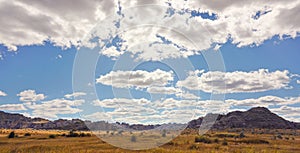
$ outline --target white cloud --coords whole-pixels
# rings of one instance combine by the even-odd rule
[[[173,122],[182,123],[187,123],[192,117],[197,118],[204,115],[208,113],[223,113],[229,111],[229,105],[222,101],[218,101],[206,100],[202,101],[194,100],[178,100],[171,98],[166,99],[162,100],[150,101],[143,99],[118,99],[116,98],[114,99],[95,100],[94,103],[95,106],[101,106],[105,108],[112,108],[115,110],[108,110],[105,112],[99,112],[88,115],[88,117],[96,119],[99,114],[102,118],[104,114],[106,120],[112,119],[115,121],[125,122],[132,123],[175,123]]]
[[[0,90],[0,97],[3,96],[7,96],[7,94],[3,91]]]
[[[291,80],[289,76],[290,74],[288,70],[280,71],[278,70],[273,72],[269,72],[269,70],[265,69],[260,69],[260,70],[248,72],[237,71],[231,72],[227,72],[211,71],[204,73],[202,70],[201,72],[197,71],[195,73],[191,73],[185,80],[179,81],[177,82],[177,86],[186,88],[192,90],[201,90],[205,92],[224,93],[241,93],[245,92],[247,93],[256,92],[260,92],[285,88],[288,88],[288,84],[289,84]]]
[[[205,105],[204,104],[209,102],[210,101],[205,101],[193,100],[183,99],[179,100],[172,98],[166,98],[168,99],[154,101],[150,106],[156,109],[164,109],[168,110],[173,109],[185,109],[190,108],[188,109],[194,108],[192,109],[199,108],[203,108],[201,107]]]
[[[72,94],[68,94],[64,96],[69,99],[59,98],[54,99],[46,101],[45,100],[46,96],[43,94],[37,94],[35,90],[27,90],[23,91],[16,95],[20,96],[20,101],[25,102],[22,106],[31,112],[30,115],[36,117],[41,117],[49,119],[59,119],[58,115],[68,114],[68,115],[77,113],[83,111],[80,109],[76,107],[81,105],[86,101],[82,99],[71,100],[72,97],[76,97],[85,95],[85,93],[80,92],[76,92]]]
[[[190,99],[188,100],[197,99],[201,99],[201,97],[189,92],[185,91],[184,91],[181,93],[176,94],[176,96],[184,99]]]
[[[162,94],[171,95],[173,94],[177,96],[175,97],[179,97],[185,99],[200,99],[200,97],[188,92],[181,89],[182,88],[168,87],[152,86],[150,87],[148,87],[147,90],[148,93],[157,94]]]
[[[58,55],[57,55],[56,59],[62,59],[62,55],[60,54]]]
[[[299,113],[300,111],[300,107],[283,106],[282,106],[278,108],[273,108],[269,110],[279,115],[288,120],[295,121],[300,121],[299,119],[300,117]]]
[[[148,88],[147,87],[147,92],[151,93],[160,94],[173,94],[180,93],[183,91],[179,88],[171,87],[164,87],[152,86]]]
[[[141,88],[145,88],[151,86],[164,86],[168,84],[172,81],[173,81],[173,75],[172,71],[167,72],[159,69],[156,70],[151,72],[143,71],[144,70],[129,71],[112,71],[109,73],[105,75],[103,75],[96,79],[96,82],[99,83],[106,85],[110,85],[114,87],[121,88],[137,88],[137,89]]]
[[[0,105],[0,110],[11,111],[20,111],[27,110],[24,106],[23,104],[3,104],[5,105]]]
[[[300,80],[297,80],[296,83],[299,84],[300,84]]]
[[[96,112],[94,113],[86,115],[81,116],[85,119],[92,121],[110,121],[111,119],[111,117],[107,114],[104,112]]]
[[[75,98],[82,96],[85,96],[87,94],[83,92],[75,92],[71,94],[66,94],[64,97],[68,99]]]
[[[291,97],[283,98],[275,96],[263,96],[263,97],[247,99],[239,100],[230,99],[226,100],[226,103],[228,103],[231,105],[236,106],[240,106],[255,107],[260,106],[267,107],[275,105],[289,105],[293,104],[300,103],[300,97]]]
[[[26,106],[27,107],[32,110],[32,116],[45,117],[43,118],[53,119],[57,119],[59,114],[74,114],[82,111],[82,110],[77,108],[76,106],[82,105],[85,101],[83,100],[76,100],[58,99],[52,99],[54,100],[44,101],[38,104],[31,104],[27,103]]]
[[[47,40],[52,41],[55,45],[68,48],[72,45],[77,46],[80,39],[93,27],[97,20],[105,18],[106,15],[113,13],[116,7],[114,1],[105,1],[95,0],[86,2],[78,0],[73,1],[63,0],[58,2],[50,1],[28,0],[18,0],[16,1],[9,1],[1,2],[0,9],[2,30],[0,30],[1,34],[0,39],[3,44],[12,50],[16,50],[18,45],[19,46],[38,44],[43,44]]]
[[[131,48],[130,53],[136,55],[137,59],[150,60],[159,60],[167,58],[174,58],[191,56],[200,53],[196,50],[204,50],[210,48],[213,44],[222,44],[230,40],[239,47],[253,45],[259,45],[274,36],[288,36],[294,39],[300,30],[300,19],[298,16],[300,8],[300,2],[293,0],[275,0],[271,1],[251,0],[240,1],[225,0],[218,3],[202,0],[195,1],[173,0],[158,1],[154,0],[146,3],[155,3],[168,7],[157,9],[148,9],[131,8],[128,12],[124,12],[125,9],[137,5],[143,5],[147,1],[121,1],[122,11],[125,17],[121,21],[120,27],[123,31],[116,30],[115,25],[115,20],[109,19],[111,23],[107,24],[106,28],[99,29],[107,36],[120,32],[121,38],[125,40],[123,48]],[[0,39],[2,44],[6,46],[11,50],[16,50],[18,46],[41,44],[48,40],[57,46],[68,48],[73,45],[80,46],[82,37],[89,32],[93,27],[97,23],[110,14],[117,13],[118,9],[118,1],[107,1],[103,0],[83,1],[78,0],[74,1],[62,0],[58,2],[31,0],[19,0],[15,1],[3,1],[0,6],[1,21],[0,26],[2,27]],[[190,18],[190,12],[180,15],[177,13],[183,10],[191,11],[194,10],[203,13],[216,14],[215,20],[206,19],[199,17]],[[117,57],[124,53],[124,50],[118,51],[113,47],[108,49],[104,54],[111,57]],[[140,27],[129,31],[128,28],[139,23],[150,25],[159,25],[156,27]],[[156,36],[158,34],[173,42],[167,45],[162,43]],[[168,8],[170,8],[166,2],[170,2],[176,14],[172,15],[166,13]],[[147,44],[141,45],[140,41],[149,43],[156,42],[160,42],[151,47]],[[161,22],[168,26],[169,29],[160,27]],[[186,37],[195,42],[198,46],[193,45]],[[179,50],[178,46],[187,50]],[[139,47],[143,47],[145,49],[140,51]],[[215,49],[220,47],[216,45]]]
[[[19,97],[20,101],[25,102],[34,102],[43,100],[47,97],[43,94],[37,94],[35,90],[25,90],[16,95],[20,97],[20,99]]]
[[[144,98],[138,99],[134,99],[118,98],[113,98],[115,99],[111,99],[97,100],[93,101],[93,103],[95,106],[99,106],[107,108],[126,108],[130,107],[146,105],[150,103],[150,101]]]

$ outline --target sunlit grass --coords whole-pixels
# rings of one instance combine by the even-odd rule
[[[300,152],[300,136],[292,131],[286,130],[262,133],[256,132],[257,133],[245,132],[245,138],[238,138],[239,132],[230,132],[226,131],[218,132],[210,132],[202,136],[197,135],[195,131],[180,135],[173,140],[157,148],[141,151],[131,151],[118,148],[106,143],[93,135],[90,137],[70,137],[62,136],[63,134],[67,135],[70,131],[42,130],[33,130],[29,129],[15,130],[14,131],[18,137],[9,139],[7,136],[12,130],[1,129],[0,132],[0,152],[7,153],[13,152],[24,153],[33,152],[74,153],[84,153],[107,152],[112,152],[116,153],[121,152],[169,152],[182,153],[186,152],[221,153],[283,153]],[[131,134],[124,133],[120,138],[119,142],[126,141],[131,141]],[[136,143],[147,141],[147,134],[144,134],[145,138],[137,136]],[[158,133],[154,138],[161,139],[167,139],[171,137],[163,137]],[[274,138],[280,133],[282,139]],[[49,138],[49,135],[56,135],[56,138]],[[32,136],[24,136],[25,133],[30,133]],[[133,135],[138,135],[138,133],[133,133]],[[225,141],[228,145],[223,145]],[[202,140],[200,141],[194,141],[196,140]]]

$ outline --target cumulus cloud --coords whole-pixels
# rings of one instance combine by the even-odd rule
[[[84,100],[76,100],[58,99],[52,99],[54,100],[44,101],[43,102],[36,104],[26,104],[26,108],[27,107],[32,110],[32,116],[44,117],[47,118],[52,119],[56,119],[59,117],[56,115],[67,114],[74,114],[82,111],[82,110],[77,108],[76,106],[82,105],[84,102]]]
[[[7,96],[7,94],[3,91],[0,90],[0,97],[3,96]]]
[[[0,6],[1,22],[0,26],[2,27],[0,39],[2,44],[6,46],[11,50],[16,50],[17,46],[21,46],[37,44],[42,44],[46,41],[51,41],[54,45],[66,48],[73,46],[78,46],[85,45],[81,38],[93,28],[95,24],[102,20],[109,14],[115,14],[118,18],[110,20],[106,27],[99,29],[107,36],[112,36],[117,33],[121,33],[120,38],[125,40],[120,50],[116,47],[109,47],[102,54],[111,57],[117,57],[128,51],[138,59],[147,60],[158,60],[169,58],[187,57],[192,55],[199,54],[199,50],[205,50],[212,47],[216,48],[230,40],[239,47],[255,45],[261,45],[264,41],[278,35],[281,39],[285,36],[295,38],[300,30],[300,19],[298,16],[300,8],[300,2],[292,0],[276,0],[270,1],[252,0],[236,1],[227,0],[217,3],[203,0],[193,1],[178,0],[152,1],[119,1],[92,0],[87,2],[78,0],[73,1],[63,0],[59,1],[18,0],[2,2]],[[125,9],[138,5],[150,4],[159,4],[165,7],[154,7],[147,9],[132,8],[128,11]],[[127,30],[138,23],[150,25],[159,25],[155,27],[137,27],[136,30]],[[201,14],[208,13],[212,18],[201,17]],[[101,37],[102,44],[110,37]],[[191,17],[191,14],[200,14],[200,16],[195,17]],[[147,45],[140,45],[140,41],[147,42]],[[168,28],[160,27],[160,25],[168,25]],[[190,42],[189,39],[194,41],[197,46]],[[119,4],[122,9],[119,11]]]
[[[243,93],[260,92],[285,88],[288,88],[288,83],[289,85],[291,79],[289,75],[291,74],[286,70],[282,71],[276,70],[278,71],[270,72],[266,69],[260,69],[260,70],[248,72],[237,71],[231,72],[210,71],[208,72],[198,71],[192,72],[185,80],[177,81],[177,86],[186,88],[192,90],[201,90],[205,92],[213,93]]]
[[[126,108],[130,107],[146,105],[150,103],[150,101],[144,98],[138,99],[134,99],[118,98],[114,98],[112,99],[96,100],[93,101],[93,103],[95,106],[99,106],[107,108],[115,108],[126,107]]]
[[[255,107],[260,106],[267,107],[275,105],[290,105],[298,103],[300,103],[300,97],[291,97],[283,98],[275,96],[263,96],[263,97],[247,99],[239,100],[231,99],[227,99],[226,102],[233,106],[238,106]]]
[[[173,94],[177,96],[178,97],[185,99],[200,99],[200,97],[195,95],[196,94],[190,93],[188,92],[181,89],[182,88],[168,87],[152,86],[150,87],[148,87],[147,90],[148,93],[157,94],[162,94],[171,95]]]
[[[58,115],[69,114],[73,114],[83,111],[80,109],[76,107],[81,105],[86,101],[82,99],[71,100],[72,97],[77,97],[86,95],[84,94],[86,93],[78,92],[77,92],[70,94],[65,95],[65,98],[58,98],[50,100],[45,101],[46,96],[43,94],[39,94],[34,90],[26,90],[21,92],[16,96],[20,96],[20,101],[24,102],[23,106],[22,104],[19,105],[9,106],[12,110],[14,106],[15,107],[23,110],[29,110],[30,112],[30,116],[47,118],[48,119],[57,119]]]
[[[0,105],[0,110],[9,111],[20,111],[27,110],[24,106],[23,104],[3,104],[5,105]]]
[[[299,84],[300,84],[300,80],[297,80],[296,83]]]
[[[68,99],[75,98],[82,96],[85,96],[87,94],[83,92],[75,92],[71,94],[66,94],[64,97]]]
[[[273,112],[283,117],[288,120],[296,121],[300,121],[299,119],[300,115],[299,116],[300,108],[300,107],[283,106],[282,106],[278,108],[275,108],[269,109]]]
[[[16,95],[20,97],[19,100],[23,102],[34,102],[43,100],[47,97],[43,94],[37,94],[35,90],[25,90]]]
[[[87,117],[96,119],[98,115],[103,116],[104,114],[106,120],[112,119],[115,121],[133,123],[147,123],[151,124],[156,123],[187,123],[192,118],[197,118],[204,115],[208,113],[223,113],[229,111],[229,105],[222,101],[205,100],[201,101],[197,100],[190,100],[182,99],[180,100],[172,98],[163,99],[159,100],[151,101],[144,99],[133,99],[117,98],[112,99],[96,100],[93,102],[95,106],[100,106],[104,108],[111,108],[103,112],[98,112],[87,115]]]
[[[65,48],[69,48],[73,45],[77,46],[80,40],[93,26],[97,20],[105,18],[105,16],[114,12],[115,6],[115,1],[109,1],[95,0],[84,2],[79,0],[71,1],[65,0],[54,2],[55,1],[24,0],[18,0],[16,1],[9,1],[1,2],[0,8],[1,20],[1,34],[0,38],[1,42],[11,50],[16,50],[18,45],[19,46],[38,44],[42,44],[46,41],[50,41],[55,45]]]
[[[152,86],[148,88],[147,87],[147,92],[151,93],[160,94],[173,94],[180,93],[183,91],[179,88],[171,87],[162,87]]]
[[[173,81],[173,75],[172,71],[167,72],[159,69],[156,70],[151,72],[143,71],[144,70],[129,71],[112,71],[109,73],[105,75],[103,75],[96,79],[96,82],[99,83],[106,85],[110,85],[114,87],[121,88],[145,88],[151,86],[164,86],[168,84],[172,81]]]
[[[104,112],[97,112],[90,114],[81,116],[85,119],[92,121],[110,121],[112,119],[109,115]]]
[[[296,1],[278,1],[274,2],[262,1],[247,1],[242,3],[237,1],[225,1],[220,4],[216,5],[206,1],[169,1],[165,4],[159,3],[165,6],[169,5],[168,8],[147,8],[150,10],[135,8],[131,8],[128,14],[125,10],[120,29],[125,28],[130,30],[123,30],[119,36],[123,41],[120,49],[114,49],[111,55],[105,54],[110,57],[117,58],[115,57],[124,54],[124,51],[128,52],[138,59],[143,60],[160,60],[168,58],[175,58],[192,56],[210,48],[217,49],[223,44],[230,40],[239,47],[260,45],[265,41],[277,35],[282,40],[285,36],[295,38],[300,29],[298,24],[298,19],[291,21],[286,21],[288,15],[295,16],[299,9],[300,3]],[[135,29],[129,28],[136,24],[159,25],[155,27],[139,27]],[[205,13],[209,14],[211,18],[200,17]],[[198,14],[198,17],[191,17],[192,14]],[[168,28],[160,27],[162,25],[168,25]]]

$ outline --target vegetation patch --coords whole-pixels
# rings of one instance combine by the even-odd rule
[[[233,134],[229,134],[219,133],[221,134],[216,134],[213,136],[220,138],[230,138],[239,137],[239,135]]]
[[[269,144],[269,141],[258,139],[247,139],[249,140],[245,140],[237,141],[241,143],[252,144]]]
[[[208,138],[204,137],[195,137],[195,142],[197,143],[201,142],[202,143],[211,144],[212,142],[213,141]]]

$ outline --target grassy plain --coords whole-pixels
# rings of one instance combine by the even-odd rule
[[[67,137],[70,131],[41,130],[22,129],[18,130],[0,129],[0,153],[77,153],[92,153],[109,152],[113,153],[134,152],[149,152],[162,153],[166,152],[173,153],[197,152],[204,153],[300,153],[300,137],[297,133],[300,131],[286,130],[279,130],[273,131],[261,129],[262,130],[248,131],[243,132],[244,137],[241,138],[241,131],[211,131],[202,136],[197,135],[195,131],[187,131],[177,137],[172,141],[165,144],[157,148],[146,150],[130,151],[132,150],[121,149],[104,142],[94,135],[82,137]],[[13,138],[9,138],[7,137],[11,131],[14,131],[17,137]],[[128,134],[124,134],[121,136],[129,141],[132,137]],[[137,137],[135,144],[144,140]],[[30,133],[29,136],[24,136],[26,133]],[[76,132],[79,133],[83,133],[87,134],[88,132]],[[50,135],[54,135],[56,136],[51,138]]]

